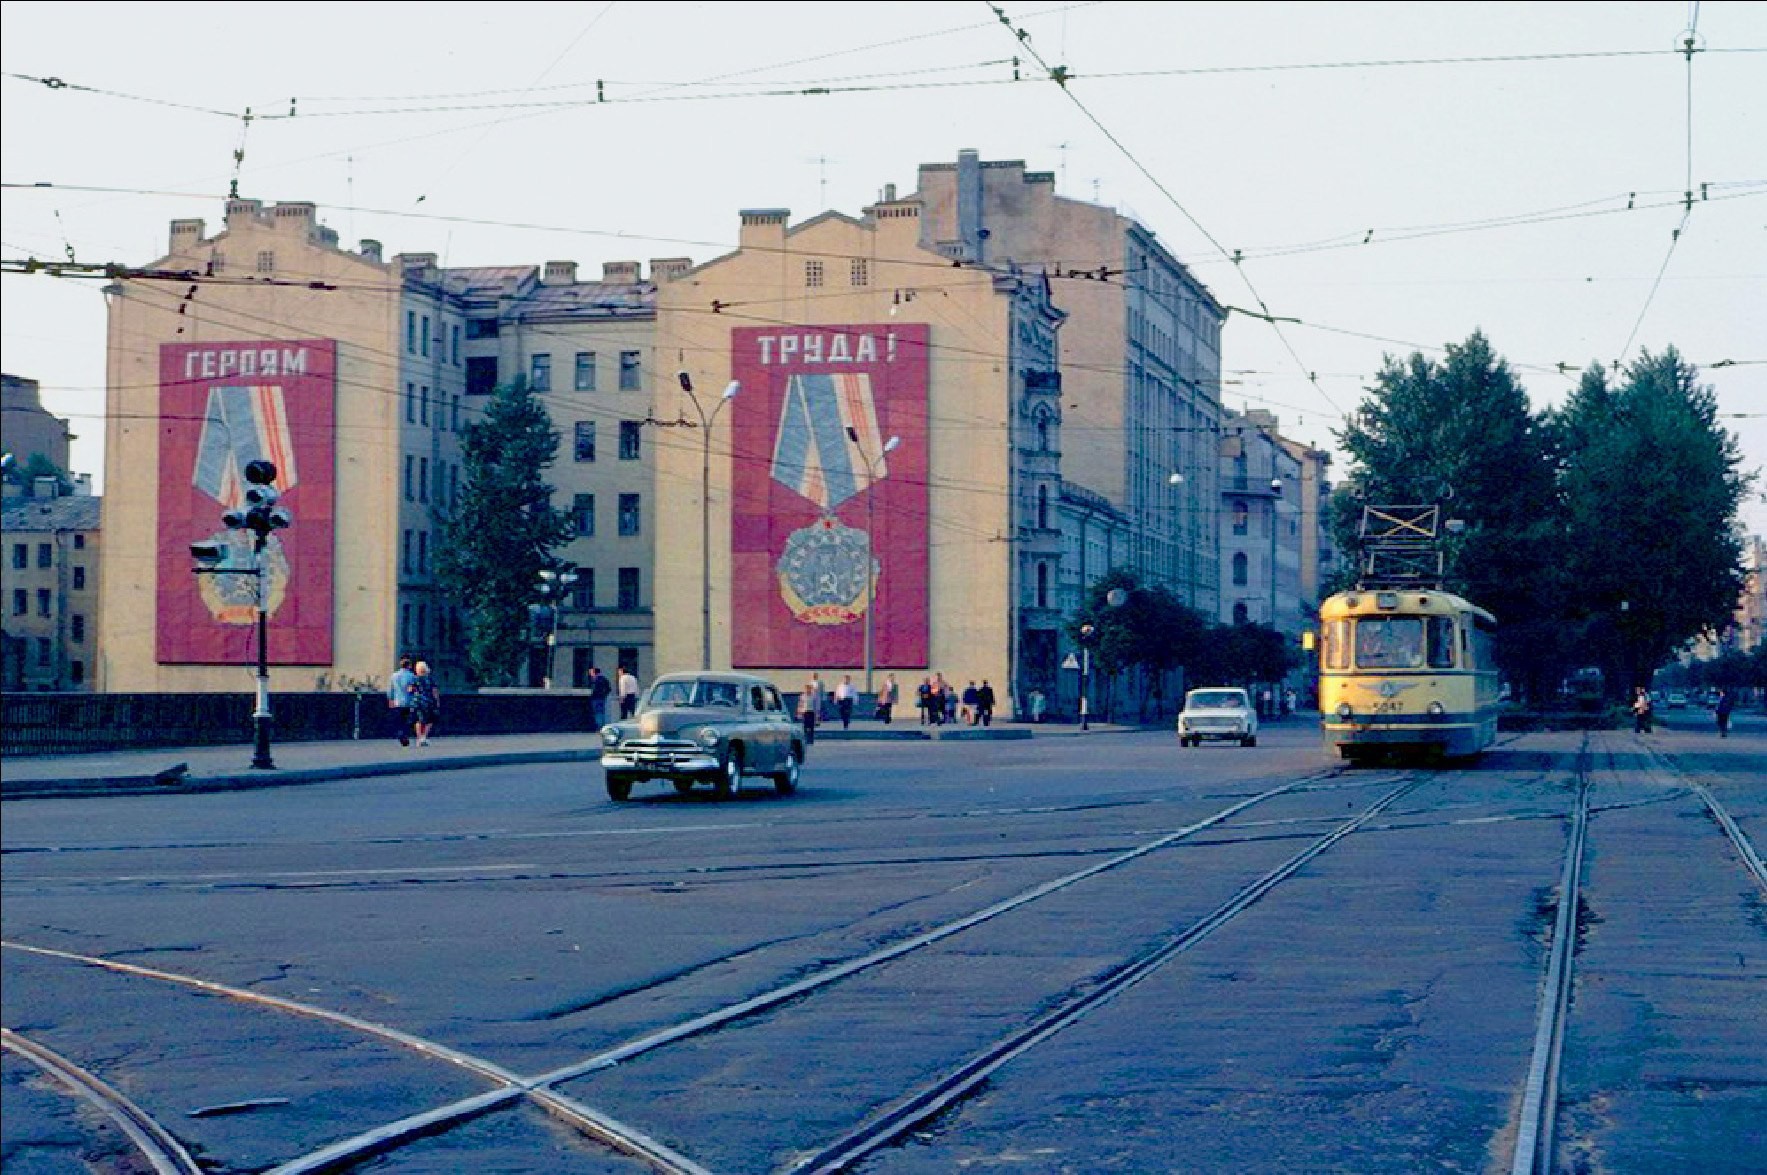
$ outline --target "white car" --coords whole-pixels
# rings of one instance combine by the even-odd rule
[[[1182,746],[1195,746],[1206,740],[1231,740],[1247,747],[1256,746],[1259,720],[1247,691],[1241,688],[1225,687],[1212,687],[1188,691],[1184,708],[1177,721],[1177,731]]]

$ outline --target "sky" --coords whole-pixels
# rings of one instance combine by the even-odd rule
[[[8,3],[0,24],[0,257],[142,265],[163,256],[170,219],[201,216],[217,232],[229,186],[266,202],[311,200],[347,244],[371,236],[394,252],[436,252],[447,266],[579,261],[590,276],[606,261],[682,255],[702,262],[734,248],[741,208],[789,207],[794,223],[831,209],[856,215],[890,184],[912,192],[921,162],[952,162],[963,148],[1056,174],[1059,194],[1113,206],[1145,223],[1227,305],[1289,322],[1230,314],[1223,342],[1223,403],[1275,412],[1284,434],[1328,449],[1388,355],[1433,354],[1482,330],[1542,408],[1562,402],[1589,363],[1625,363],[1673,345],[1701,370],[1750,471],[1767,466],[1767,5],[1756,3],[1333,4],[1027,3],[720,4],[596,2],[428,6],[376,3],[277,5]],[[42,382],[45,406],[73,422],[73,466],[102,482],[104,317],[100,283],[7,273],[0,287],[4,369]],[[1767,536],[1767,475],[1743,510],[1748,529]]]

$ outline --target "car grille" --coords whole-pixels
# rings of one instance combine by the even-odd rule
[[[673,767],[689,759],[702,758],[708,753],[696,743],[684,740],[651,739],[629,741],[618,748],[631,757],[635,763],[652,766]]]
[[[1193,717],[1186,720],[1190,728],[1197,730],[1212,730],[1235,731],[1242,729],[1244,724],[1242,720],[1234,717]]]

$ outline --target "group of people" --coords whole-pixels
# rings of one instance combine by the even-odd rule
[[[427,662],[404,657],[390,679],[387,694],[394,732],[401,746],[427,746],[434,726],[440,715],[441,694]]]
[[[922,725],[938,725],[962,723],[969,725],[991,726],[993,714],[997,704],[997,696],[989,680],[983,679],[979,686],[972,680],[960,691],[936,672],[924,680],[917,689],[917,707],[920,712]]]
[[[1654,702],[1651,694],[1645,686],[1637,686],[1630,707],[1634,720],[1634,733],[1652,733],[1654,719]],[[1719,737],[1727,739],[1735,702],[1735,692],[1726,688],[1720,690],[1713,704],[1714,716]]]
[[[639,699],[639,683],[630,666],[620,666],[617,671],[617,681],[612,681],[595,666],[591,666],[589,670],[588,687],[590,698],[592,724],[598,728],[606,722],[607,699],[617,691],[618,716],[622,721],[635,715]]]

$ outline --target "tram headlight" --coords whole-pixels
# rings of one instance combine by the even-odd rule
[[[1442,718],[1445,714],[1445,708],[1439,700],[1430,702],[1427,708],[1428,715],[1433,718]]]
[[[1353,715],[1353,708],[1349,703],[1345,702],[1339,704],[1336,710],[1337,717],[1341,720],[1348,721]]]

